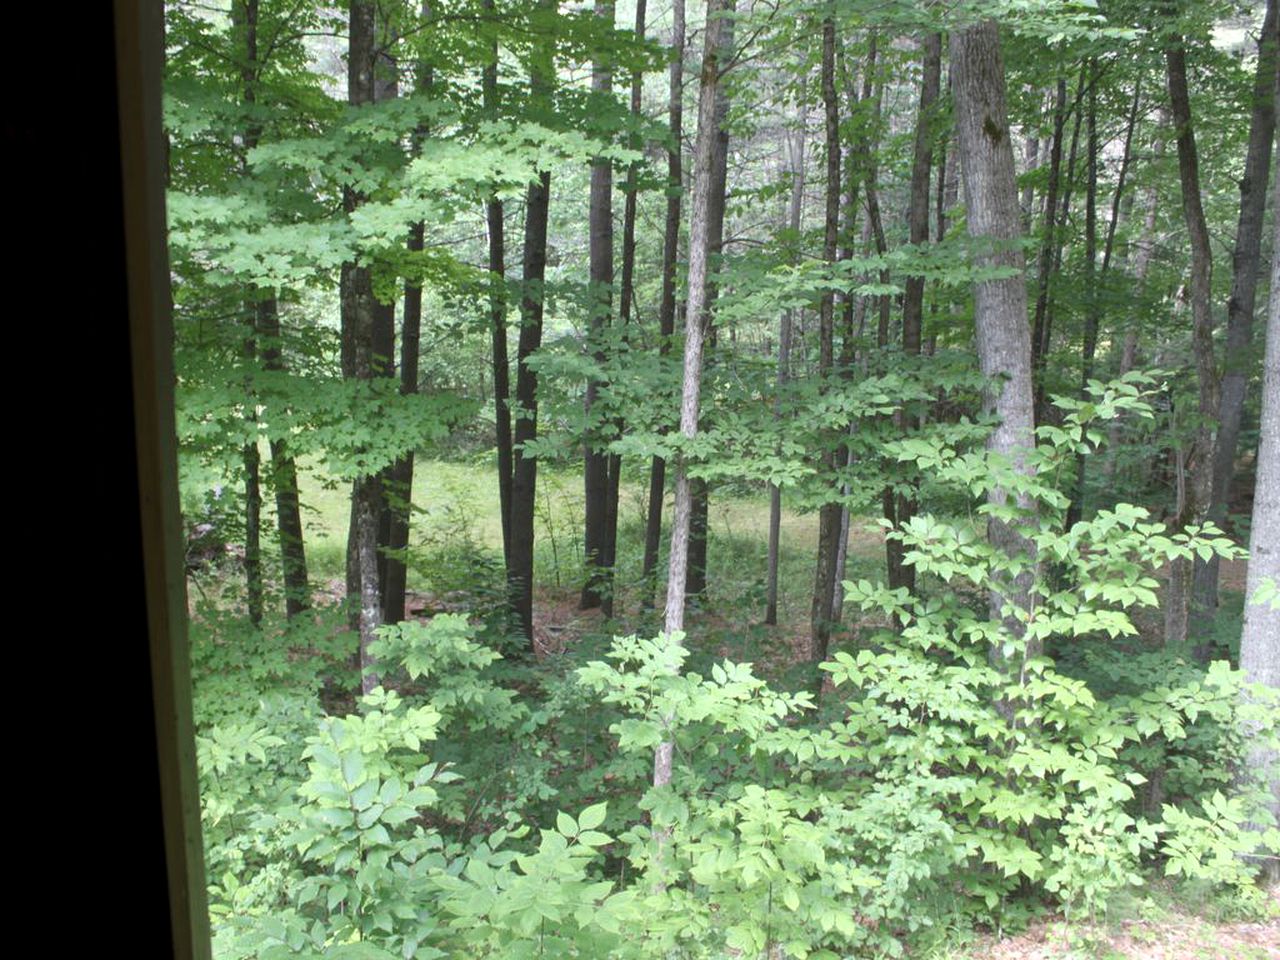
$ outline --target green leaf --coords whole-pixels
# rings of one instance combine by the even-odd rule
[[[565,837],[573,837],[577,835],[578,831],[578,826],[573,817],[563,812],[557,812],[557,831]]]
[[[578,826],[583,830],[592,830],[600,826],[606,818],[607,802],[602,802],[587,807],[583,810],[578,819]]]

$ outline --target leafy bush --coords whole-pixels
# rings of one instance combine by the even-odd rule
[[[1172,534],[1137,507],[1121,505],[1065,529],[1056,472],[1096,436],[1093,419],[1119,408],[1142,414],[1137,386],[1099,387],[1094,405],[1068,404],[1060,425],[1044,429],[1035,476],[1023,476],[978,447],[981,430],[957,429],[953,445],[904,440],[892,452],[970,508],[950,518],[924,512],[886,535],[900,539],[925,588],[915,595],[864,579],[845,584],[848,601],[871,623],[822,664],[828,691],[786,690],[741,665],[686,648],[683,637],[615,638],[603,658],[582,650],[543,662],[505,663],[474,621],[458,613],[383,628],[374,649],[386,682],[350,716],[322,716],[315,703],[320,668],[268,632],[247,639],[268,649],[239,696],[217,680],[228,637],[202,639],[200,697],[226,701],[202,710],[200,753],[214,918],[219,956],[704,958],[897,956],[959,924],[1017,925],[1045,907],[1095,919],[1153,873],[1229,888],[1242,910],[1262,910],[1247,854],[1280,851],[1280,834],[1261,806],[1256,780],[1238,768],[1246,742],[1275,735],[1280,707],[1273,692],[1247,691],[1225,661],[1201,668],[1172,652],[1144,652],[1130,614],[1156,602],[1154,569],[1174,557],[1232,555],[1234,548],[1211,527]],[[1017,526],[1034,553],[1017,556],[990,544],[981,527],[989,515]],[[652,751],[665,740],[675,744],[672,782],[651,787]],[[991,606],[991,593],[1013,596],[1015,582],[1028,599]],[[292,699],[266,696],[277,684],[300,685]],[[1012,494],[1001,507],[984,499],[994,485]]]

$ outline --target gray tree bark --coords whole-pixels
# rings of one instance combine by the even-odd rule
[[[714,311],[719,292],[718,276],[721,269],[728,188],[727,177],[729,138],[727,123],[729,105],[726,87],[722,83],[717,88],[716,112],[716,136],[714,145],[707,219],[708,279],[704,309],[705,352],[704,373],[716,363],[717,332],[714,322]],[[691,505],[686,596],[690,598],[702,596],[707,590],[709,523],[709,485],[704,478],[691,478]],[[721,51],[718,57],[721,63],[727,63],[733,54],[734,19],[725,19],[720,34]]]
[[[1214,425],[1218,411],[1219,387],[1213,345],[1213,320],[1211,306],[1211,261],[1210,239],[1201,199],[1198,157],[1187,84],[1185,49],[1181,37],[1170,37],[1165,53],[1172,120],[1175,126],[1183,211],[1191,246],[1191,273],[1192,343],[1198,382],[1197,424],[1191,446],[1179,452],[1186,466],[1186,480],[1174,524],[1179,529],[1205,521],[1212,488]],[[1177,559],[1171,562],[1165,601],[1165,642],[1168,647],[1179,648],[1189,640],[1191,560]],[[1203,656],[1206,649],[1196,649],[1197,656]]]
[[[1247,682],[1280,689],[1280,607],[1271,602],[1253,602],[1264,582],[1280,585],[1280,218],[1277,218],[1272,257],[1270,297],[1267,321],[1260,433],[1246,588],[1246,600],[1240,650],[1240,666]],[[1280,822],[1280,756],[1264,746],[1256,745],[1248,750],[1246,770],[1269,772],[1270,810],[1276,822]],[[1270,882],[1280,881],[1280,860],[1266,860],[1265,871]],[[1280,169],[1278,165],[1276,180],[1276,195],[1280,197]]]
[[[359,657],[362,693],[369,693],[380,683],[368,647],[375,640],[382,613],[379,578],[377,541],[380,511],[383,499],[379,477],[373,475],[357,479],[353,484],[351,528],[348,551],[348,591],[354,588],[359,599],[355,615],[359,638]],[[374,333],[376,307],[369,270],[351,261],[341,266],[341,316],[344,352],[344,376],[365,381],[375,376]],[[374,4],[352,0],[349,19],[348,100],[355,107],[374,102],[375,96],[375,41]],[[344,190],[344,206],[348,214],[353,213],[365,198],[349,187]]]
[[[686,323],[680,417],[681,438],[686,442],[695,439],[698,429],[708,272],[709,218],[716,140],[718,135],[717,106],[725,12],[732,11],[733,0],[708,0],[703,59],[701,68],[697,134],[695,140],[688,269]],[[675,463],[675,504],[669,556],[664,631],[673,648],[684,627],[691,502],[690,483],[682,455],[677,455]],[[674,741],[665,738],[656,749],[653,779],[654,787],[671,783]]]
[[[1008,465],[1016,474],[1033,475],[1034,467],[1027,456],[1034,448],[1034,408],[1031,354],[1023,257],[1020,246],[1021,226],[1010,132],[1007,118],[1004,69],[996,23],[987,21],[952,33],[950,48],[957,131],[969,233],[979,246],[978,262],[983,266],[1012,268],[1014,277],[975,282],[975,325],[980,368],[989,385],[984,395],[984,406],[999,422],[986,444],[995,463]],[[1021,496],[1016,501],[1023,514],[1022,525],[992,516],[988,524],[988,540],[1010,559],[1008,567],[992,585],[989,596],[991,615],[1002,620],[1009,638],[1018,649],[1010,659],[997,646],[992,649],[992,660],[1011,673],[1040,652],[1038,645],[1025,639],[1025,618],[1030,609],[1037,562],[1035,547],[1023,528],[1035,523],[1035,505]],[[991,488],[987,499],[993,506],[1004,507],[1010,498],[1005,488]],[[1006,717],[1012,717],[1012,706],[1005,704]]]
[[[929,190],[933,159],[931,122],[940,86],[941,62],[941,34],[929,33],[922,40],[922,74],[908,212],[909,243],[918,248],[929,241]],[[923,276],[908,276],[904,284],[902,341],[904,355],[918,358],[922,348],[924,281]],[[889,586],[893,589],[902,587],[915,591],[915,568],[905,562],[902,545],[896,541],[888,541],[893,548],[889,553]],[[892,522],[900,527],[909,522],[917,509],[916,496],[898,493]],[[900,412],[895,419],[903,432],[915,426],[905,412]]]
[[[685,0],[673,0],[672,50],[669,71],[668,120],[672,138],[668,150],[667,198],[662,261],[662,281],[659,314],[659,351],[661,356],[668,354],[675,325],[676,303],[676,271],[679,243],[683,173],[682,168],[683,102],[683,62],[685,50]],[[645,541],[642,568],[646,609],[652,608],[656,589],[656,574],[666,483],[666,461],[655,455],[651,463]]]

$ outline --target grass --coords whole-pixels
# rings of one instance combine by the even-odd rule
[[[414,515],[411,536],[410,591],[429,591],[432,557],[456,557],[460,546],[501,558],[501,525],[493,454],[487,453],[464,460],[417,460],[413,488]],[[728,611],[736,621],[758,622],[764,610],[769,511],[768,491],[712,490],[709,502],[708,595],[703,610]],[[567,601],[581,587],[583,494],[579,464],[545,464],[539,469],[536,520],[535,578],[537,596],[544,602]],[[301,462],[299,480],[310,572],[317,585],[342,592],[351,487],[328,478],[319,462]],[[788,634],[807,631],[817,520],[816,512],[801,513],[786,507],[784,495],[779,572],[779,618]],[[641,604],[643,541],[648,491],[648,463],[625,461],[619,500],[619,539],[617,569],[617,610],[635,612]],[[872,576],[884,564],[880,531],[868,521],[854,519],[846,576]],[[264,531],[274,528],[274,505],[269,497],[264,505]],[[673,508],[669,493],[663,517],[669,523]],[[659,561],[659,577],[665,572],[665,551]]]

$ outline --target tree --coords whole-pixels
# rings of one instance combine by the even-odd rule
[[[683,106],[683,61],[685,49],[685,0],[674,0],[672,8],[673,23],[668,85],[668,121],[671,135],[667,150],[667,198],[664,226],[661,269],[661,296],[659,308],[659,352],[665,357],[675,328],[676,304],[676,275],[679,247],[683,179],[682,164]],[[645,586],[647,605],[651,606],[656,586],[655,580],[666,486],[666,459],[656,455],[651,460],[642,572]]]
[[[538,376],[529,361],[542,343],[551,172],[543,169],[529,185],[526,193],[520,325],[515,399],[517,408],[513,440],[515,450],[511,499],[510,534],[510,556],[507,572],[513,611],[525,639],[533,650],[533,581],[537,461],[525,445],[538,437]],[[532,53],[529,84],[531,101],[544,113],[549,111],[555,64],[553,28],[556,10],[554,0],[540,0],[538,11],[544,16],[540,26],[549,33],[536,39]]]
[[[941,34],[928,32],[921,41],[922,70],[908,213],[909,243],[918,247],[929,241],[929,188],[933,157],[933,114],[939,94],[941,66]],[[921,353],[923,324],[924,276],[914,275],[906,278],[903,295],[902,322],[903,354],[909,357],[919,357]],[[889,541],[888,572],[890,585],[914,589],[915,579],[912,567],[905,563],[897,541]],[[899,525],[905,524],[916,511],[915,498],[907,493],[898,493],[892,516],[885,518]],[[911,418],[903,411],[897,417],[899,428],[909,428]]]
[[[986,445],[995,469],[1006,472],[1007,485],[993,488],[989,495],[988,539],[1010,558],[1005,581],[992,583],[989,600],[993,617],[1001,618],[1015,651],[1012,661],[997,643],[992,657],[1014,669],[1040,652],[1034,643],[1024,641],[1036,571],[1036,552],[1027,530],[1035,521],[1032,501],[1016,492],[1019,478],[1034,475],[1034,405],[1025,285],[1022,279],[1021,229],[1011,141],[1005,102],[1005,77],[997,24],[989,20],[954,30],[950,43],[952,85],[969,235],[980,245],[978,265],[1000,271],[1000,278],[977,281],[974,286],[977,351],[982,374],[989,382],[983,405],[998,421]]]
[[[359,477],[353,484],[351,530],[348,551],[348,594],[359,597],[357,616],[362,693],[369,694],[379,683],[370,649],[382,620],[382,601],[379,573],[378,531],[383,505],[382,483],[377,473]],[[342,298],[343,374],[349,379],[369,381],[377,374],[378,362],[375,358],[376,304],[369,267],[350,260],[342,266]],[[349,17],[348,52],[348,101],[357,108],[375,102],[375,5],[359,0],[352,0]],[[344,206],[348,215],[355,213],[364,199],[356,189],[348,186],[344,192]]]
[[[616,487],[617,462],[603,447],[600,437],[589,433],[584,442],[584,549],[586,576],[581,595],[580,609],[600,607],[603,597],[612,595],[612,563],[609,545],[616,537],[616,501],[609,496]],[[588,294],[590,319],[588,340],[593,343],[595,360],[602,365],[605,358],[601,341],[611,318],[614,279],[613,184],[611,161],[605,158],[592,162],[589,211],[590,287]],[[603,54],[592,63],[592,93],[599,99],[612,97],[612,70],[607,58]],[[590,432],[592,411],[600,385],[594,377],[588,381],[584,402]],[[607,0],[597,0],[594,13],[612,28],[615,7]]]
[[[514,461],[507,325],[508,300],[506,283],[505,216],[503,200],[494,192],[485,201],[489,305],[495,420],[495,437],[504,566],[509,581],[514,575],[512,548],[511,513]],[[490,120],[498,118],[498,76],[499,46],[496,33],[489,45],[481,79],[484,112]],[[491,17],[494,12],[494,0],[484,0],[482,10]]]
[[[1214,423],[1218,410],[1219,384],[1214,355],[1211,277],[1212,258],[1208,228],[1201,197],[1199,162],[1187,83],[1186,52],[1182,36],[1170,35],[1164,45],[1171,113],[1175,129],[1183,213],[1191,247],[1190,294],[1193,327],[1192,342],[1198,388],[1198,399],[1193,442],[1183,453],[1186,479],[1179,479],[1175,522],[1181,528],[1206,520],[1212,485],[1212,456],[1214,445]],[[1188,642],[1192,565],[1190,559],[1176,559],[1171,563],[1165,605],[1165,642],[1173,648]]]
[[[1240,651],[1240,668],[1249,682],[1280,690],[1280,217],[1274,233],[1263,380],[1261,428],[1243,623]],[[1246,770],[1269,771],[1270,811],[1274,823],[1280,824],[1280,774],[1277,754],[1267,746],[1255,744],[1249,752]],[[1280,881],[1280,861],[1273,857],[1267,860],[1265,870],[1271,883]],[[1280,197],[1280,166],[1276,178],[1276,195]],[[1258,738],[1265,732],[1256,727],[1252,732]]]
[[[1276,0],[1268,0],[1258,46],[1258,60],[1252,94],[1252,106],[1244,173],[1240,183],[1240,201],[1232,264],[1232,285],[1227,307],[1227,344],[1220,388],[1220,411],[1213,455],[1212,480],[1207,517],[1221,527],[1226,521],[1244,406],[1247,363],[1252,336],[1257,279],[1261,257],[1261,238],[1276,122],[1276,103],[1280,96],[1280,33]],[[1204,638],[1217,605],[1218,558],[1197,561],[1193,572],[1192,615],[1196,636]]]
[[[707,295],[709,238],[715,156],[719,127],[717,119],[725,13],[732,11],[733,0],[708,0],[704,50],[700,73],[697,135],[695,140],[686,314],[680,417],[680,438],[686,445],[697,437],[706,316],[704,310]],[[669,645],[679,645],[683,636],[692,496],[690,476],[682,453],[675,463],[675,504],[669,555],[664,630]],[[655,787],[671,783],[673,743],[666,739],[656,748],[653,781]]]
[[[822,24],[821,82],[824,117],[826,159],[823,259],[830,268],[836,261],[839,223],[841,158],[839,140],[839,117],[835,83],[836,30],[834,5],[828,5]],[[841,510],[838,502],[830,498],[820,507],[817,555],[811,615],[810,659],[818,663],[826,659],[833,618],[833,604]],[[828,286],[822,293],[819,310],[819,353],[818,378],[825,380],[832,377],[834,366],[834,290]],[[835,473],[836,450],[833,445],[823,453],[822,471],[829,477]]]
[[[788,138],[789,173],[791,178],[787,212],[787,224],[790,234],[797,239],[800,235],[805,182],[805,144],[807,133],[807,112],[802,108],[797,129]],[[781,546],[782,499],[780,486],[774,482],[770,487],[769,539],[767,548],[766,597],[765,625],[778,625],[778,569]],[[782,393],[789,380],[793,329],[793,308],[789,307],[782,312],[779,331],[774,418],[780,420],[782,409]]]
[[[718,85],[715,112],[716,131],[713,153],[707,222],[707,238],[709,260],[707,288],[703,309],[705,313],[704,332],[706,343],[706,363],[709,368],[716,363],[718,338],[715,317],[725,259],[724,238],[728,190],[729,131],[728,127],[729,99],[727,86],[722,83]],[[707,551],[709,535],[709,504],[710,484],[703,476],[690,476],[691,506],[686,588],[687,597],[701,597],[707,590]],[[735,22],[731,15],[722,26],[720,34],[721,52],[719,56],[720,62],[729,63],[733,56]],[[734,3],[725,8],[732,14]]]

